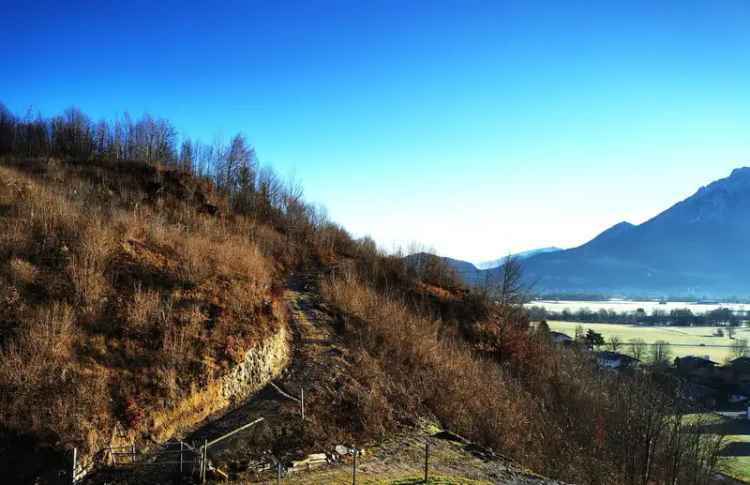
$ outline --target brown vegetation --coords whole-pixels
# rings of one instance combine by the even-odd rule
[[[63,166],[53,161],[0,168],[0,286],[2,333],[0,364],[0,421],[6,431],[49,436],[47,441],[94,452],[106,445],[117,422],[134,432],[149,431],[160,413],[167,413],[191,392],[193,386],[209,380],[242,358],[243,353],[271,333],[278,324],[270,302],[274,264],[249,237],[256,227],[243,217],[220,217],[204,213],[211,186],[181,173],[138,164]]]
[[[672,384],[650,374],[612,375],[599,371],[585,353],[553,347],[543,336],[531,333],[521,304],[523,290],[518,271],[507,271],[491,292],[465,289],[439,258],[424,257],[415,264],[401,254],[383,255],[370,238],[355,240],[320,209],[305,203],[299,185],[280,182],[270,169],[259,169],[253,151],[239,135],[226,147],[184,143],[178,155],[173,127],[162,119],[93,124],[75,109],[51,120],[19,121],[0,108],[0,192],[0,433],[32,436],[35,442],[80,449],[90,454],[107,444],[117,424],[132,437],[145,437],[159,429],[175,432],[174,421],[189,413],[202,419],[220,390],[210,384],[277,329],[281,319],[276,299],[282,294],[286,273],[302,265],[325,275],[320,290],[339,319],[339,337],[346,343],[349,372],[331,378],[325,396],[310,392],[312,415],[302,439],[374,438],[427,416],[545,475],[590,484],[704,484],[715,467],[719,442],[696,433],[696,424],[682,419],[684,409]]]
[[[361,432],[378,434],[413,421],[416,416],[434,416],[445,426],[506,454],[543,475],[589,484],[707,483],[717,462],[721,441],[698,433],[701,423],[686,420],[675,396],[656,384],[651,376],[640,374],[629,376],[602,374],[586,356],[576,351],[555,348],[541,336],[535,336],[501,310],[489,320],[472,325],[474,347],[456,340],[445,328],[450,322],[436,320],[416,309],[399,294],[378,292],[352,273],[324,281],[323,294],[344,313],[343,330],[355,351],[354,380],[367,386],[343,388],[342,399],[360,420]]]

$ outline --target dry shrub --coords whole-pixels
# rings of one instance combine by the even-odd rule
[[[228,346],[238,355],[267,335],[274,317],[261,311],[269,297],[273,267],[249,237],[256,226],[244,217],[228,223],[217,217],[201,214],[187,201],[166,194],[155,201],[147,191],[157,169],[136,164],[112,168],[66,164],[26,174],[0,166],[0,287],[0,427],[31,434],[46,443],[76,444],[83,453],[94,454],[108,441],[115,422],[120,419],[136,428],[133,432],[147,431],[154,416],[169,415],[169,406],[177,406],[209,375],[203,362],[216,362],[210,369],[222,369],[227,363]]]
[[[189,359],[192,342],[193,339],[200,335],[206,316],[201,310],[199,305],[191,304],[186,308],[175,311],[175,318],[171,324],[167,326],[163,334],[162,345],[163,354],[168,363],[176,367],[181,365]]]
[[[76,294],[76,300],[85,306],[93,306],[99,303],[109,290],[110,285],[104,276],[111,256],[116,246],[116,236],[101,217],[93,217],[81,222],[81,226],[78,235],[78,239],[72,243],[72,253],[66,271],[73,284]]]
[[[0,358],[0,398],[3,402],[0,408],[3,423],[28,431],[51,429],[61,435],[69,434],[75,427],[74,399],[77,393],[76,370],[72,359],[73,345],[78,336],[72,307],[62,303],[55,303],[36,310],[34,317],[23,323],[15,338],[3,346]]]
[[[37,277],[38,272],[37,268],[30,262],[17,258],[12,258],[8,264],[8,274],[12,283],[18,286],[32,285]]]
[[[127,326],[127,330],[130,335],[138,337],[148,336],[151,330],[162,318],[163,313],[160,294],[156,291],[150,290],[143,290],[137,286],[132,296],[132,302],[126,308],[126,313],[125,322]]]
[[[524,408],[526,393],[493,362],[478,357],[467,347],[457,342],[442,340],[438,335],[440,322],[418,315],[396,296],[379,294],[365,285],[350,273],[340,278],[325,281],[322,286],[323,295],[345,313],[345,333],[358,351],[355,380],[368,383],[370,394],[365,401],[357,391],[353,393],[354,405],[362,414],[360,419],[365,429],[377,416],[380,421],[365,432],[376,433],[397,423],[386,421],[391,415],[394,421],[413,422],[420,414],[433,414],[447,426],[495,448],[522,453],[524,434],[528,413]]]
[[[209,278],[219,275],[231,275],[246,278],[258,287],[264,287],[270,284],[271,276],[271,270],[265,258],[257,246],[243,239],[239,236],[227,234],[220,238],[214,238],[200,234],[182,234],[181,237],[174,236],[175,243],[178,239],[180,244],[177,248],[184,258],[184,270],[183,278],[188,281],[200,283]]]

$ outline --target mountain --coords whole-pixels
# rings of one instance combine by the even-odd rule
[[[516,253],[496,260],[488,261],[476,264],[466,261],[447,257],[439,257],[432,254],[422,252],[406,256],[406,262],[415,267],[420,267],[436,258],[440,259],[456,272],[464,282],[471,284],[485,284],[487,276],[491,275],[490,270],[500,267],[508,257],[514,257],[523,260],[538,254],[550,253],[563,250],[556,247],[547,247]]]
[[[520,259],[525,259],[540,254],[559,251],[563,249],[556,247],[545,247],[536,249],[524,251],[517,253],[511,254],[511,256]],[[498,259],[481,262],[473,266],[479,269],[489,269],[496,268],[502,265],[507,258],[507,256]]]
[[[700,188],[696,193],[640,225],[621,222],[609,228],[590,241],[576,248],[533,255],[523,261],[525,274],[537,292],[594,293],[623,296],[665,296],[746,297],[750,292],[750,279],[747,271],[750,266],[750,226],[747,222],[750,214],[750,168],[744,167],[735,170],[727,177]],[[467,281],[475,282],[497,277],[501,267],[468,275]]]

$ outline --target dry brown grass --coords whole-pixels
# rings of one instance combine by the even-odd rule
[[[446,426],[502,450],[522,452],[530,413],[524,408],[526,393],[495,363],[478,357],[470,348],[460,342],[439,338],[440,322],[418,314],[396,295],[379,293],[349,273],[342,277],[325,281],[322,286],[323,295],[345,314],[345,334],[358,351],[354,380],[368,385],[348,388],[350,403],[362,419],[361,430],[378,433],[390,429],[399,423],[408,423],[425,414],[436,416]]]
[[[717,439],[697,434],[680,418],[685,409],[671,389],[668,377],[637,372],[632,375],[604,373],[596,368],[589,353],[556,348],[543,338],[501,319],[518,318],[501,310],[487,321],[477,321],[470,337],[471,347],[444,331],[446,325],[402,298],[403,294],[374,289],[369,280],[362,280],[351,271],[323,281],[322,294],[343,313],[342,330],[352,349],[351,381],[341,387],[339,409],[351,417],[356,429],[364,436],[383,434],[403,423],[412,424],[418,416],[435,417],[448,428],[503,453],[535,471],[572,482],[593,484],[674,483],[709,483],[717,458]],[[690,456],[674,467],[674,456]],[[644,432],[653,434],[644,439]]]
[[[200,212],[206,196],[195,202],[197,191],[211,192],[200,181],[141,165],[102,167],[53,163],[19,166],[34,171],[30,176],[15,168],[0,166],[0,430],[31,434],[46,443],[78,446],[84,452],[95,452],[107,443],[117,422],[136,433],[148,431],[150,426],[171,430],[190,421],[178,403],[195,392],[194,386],[211,381],[256,344],[275,331],[278,321],[270,301],[274,266],[253,240],[274,239],[274,231],[243,218],[214,216]],[[145,189],[156,182],[166,188],[156,197]],[[165,422],[169,416],[180,416],[177,424]]]

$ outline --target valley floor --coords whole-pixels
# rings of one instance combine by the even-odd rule
[[[738,339],[750,339],[750,328],[740,327],[735,330],[735,339],[730,339],[726,334],[726,328],[721,328],[726,336],[718,337],[713,334],[719,327],[642,326],[636,325],[601,323],[584,323],[561,321],[547,321],[551,330],[564,333],[572,337],[575,333],[575,328],[580,325],[585,330],[591,329],[601,334],[606,341],[615,336],[619,338],[624,349],[628,349],[628,342],[632,339],[641,339],[648,345],[660,340],[668,342],[671,346],[673,357],[682,357],[690,355],[703,357],[707,356],[712,360],[721,364],[731,357],[732,347]]]

